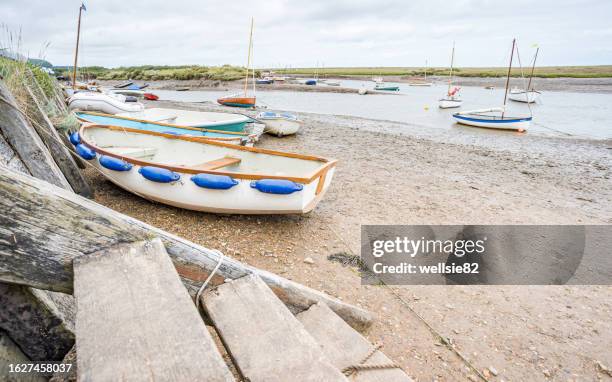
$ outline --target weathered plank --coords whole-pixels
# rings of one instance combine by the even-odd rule
[[[86,197],[92,197],[93,193],[91,189],[81,173],[77,164],[64,144],[62,139],[53,124],[45,113],[39,102],[30,89],[26,87],[25,90],[31,102],[32,106],[29,111],[33,117],[33,121],[32,125],[48,149],[55,162],[75,192]]]
[[[307,310],[298,314],[297,318],[322,348],[324,353],[332,364],[340,370],[352,365],[359,364],[363,359],[373,348],[369,341],[349,326],[328,307],[322,303],[317,303]],[[398,368],[389,368],[387,369],[360,371],[350,376],[352,381],[371,382],[409,382],[413,380]],[[385,354],[377,350],[364,365],[383,364],[391,364],[392,362]]]
[[[40,291],[36,291],[24,286],[0,283],[0,328],[9,334],[13,340],[30,359],[41,361],[60,361],[74,344],[75,339],[73,331],[66,324],[52,302]]]
[[[30,173],[35,177],[64,188],[71,189],[70,185],[54,161],[36,132],[17,108],[16,103],[12,95],[1,80],[0,83],[0,132],[15,152],[21,159]]]
[[[38,288],[68,293],[72,292],[72,262],[76,257],[110,247],[118,243],[138,241],[157,236],[163,240],[167,250],[184,282],[193,294],[219,262],[219,254],[215,252],[151,226],[60,188],[0,166],[0,255],[4,258],[0,265],[0,281],[24,284]],[[320,301],[324,302],[352,326],[360,330],[368,327],[371,323],[371,315],[366,311],[294,282],[226,257],[218,271],[211,281],[211,285],[222,283],[226,278],[236,279],[251,273],[257,273],[287,306],[295,313],[307,309],[313,304]]]
[[[31,373],[11,373],[10,364],[21,364],[30,362],[30,360],[8,336],[8,335],[0,329],[0,381],[7,382],[43,382],[47,380],[45,377],[36,375]]]
[[[182,284],[160,239],[121,245],[75,259],[74,264],[74,280],[77,305],[77,336],[78,370],[77,377],[79,381],[113,381],[117,380],[134,381],[234,381],[233,376],[224,362],[189,295]]]
[[[346,381],[344,375],[327,361],[318,345],[286,307],[257,275],[249,275],[209,290],[201,296],[201,302],[217,330],[230,355],[243,377],[251,382],[266,381],[286,381],[289,376],[291,380],[302,381]]]

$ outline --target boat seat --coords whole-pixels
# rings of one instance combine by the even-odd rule
[[[157,152],[157,148],[137,147],[108,147],[107,150],[115,154],[122,156],[133,158],[140,158],[153,156]]]
[[[235,157],[227,156],[222,158],[210,161],[195,165],[189,166],[189,167],[200,170],[213,170],[228,166],[237,164],[241,162],[241,159]]]

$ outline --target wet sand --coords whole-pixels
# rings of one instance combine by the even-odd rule
[[[360,224],[612,224],[612,189],[610,180],[612,164],[612,146],[611,142],[551,138],[506,134],[491,136],[495,143],[488,146],[427,139],[400,133],[407,125],[355,118],[301,113],[306,125],[298,135],[282,138],[263,136],[258,146],[268,148],[313,154],[340,159],[330,190],[313,213],[303,216],[226,216],[186,211],[146,201],[113,185],[92,169],[85,172],[95,191],[95,199],[100,203],[252,265],[271,271],[370,310],[377,318],[367,338],[384,345],[382,350],[418,381],[439,381],[479,380],[469,364],[492,381],[557,380],[561,381],[596,380],[607,378],[599,365],[612,368],[612,329],[612,286],[505,286],[409,286],[397,287],[361,286],[358,270],[327,259],[331,255],[359,254]],[[206,110],[231,110],[206,103],[176,103],[163,101],[148,105]],[[463,360],[431,331],[428,324],[468,360]],[[313,264],[303,262],[308,256]]]

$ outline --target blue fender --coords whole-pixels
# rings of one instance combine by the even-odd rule
[[[69,139],[71,143],[75,146],[81,143],[80,136],[78,132],[79,131],[77,131],[70,134]]]
[[[297,191],[301,191],[303,189],[303,185],[294,182],[289,180],[277,179],[261,179],[250,183],[251,188],[255,188],[261,192],[273,194],[290,194]]]
[[[204,188],[225,190],[233,187],[239,183],[238,181],[228,176],[223,175],[207,174],[201,173],[191,177],[191,180],[198,186]]]
[[[167,169],[157,167],[149,166],[144,166],[139,169],[139,173],[145,178],[151,181],[162,183],[169,183],[177,181],[180,179],[180,174]]]
[[[133,166],[132,164],[120,159],[105,155],[101,155],[99,159],[99,163],[104,167],[111,170],[118,171],[130,171]]]
[[[77,154],[86,160],[91,160],[95,158],[96,158],[96,152],[88,147],[82,144],[77,144],[75,147]]]

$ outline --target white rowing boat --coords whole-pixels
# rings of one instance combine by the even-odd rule
[[[267,112],[262,112],[257,115],[256,119],[264,124],[266,127],[264,131],[268,133],[276,135],[280,137],[297,133],[304,121],[299,120],[295,115],[287,113],[280,113],[265,111]]]
[[[238,146],[197,138],[112,126],[84,124],[77,135],[70,136],[78,154],[101,171],[107,179],[130,192],[150,200],[186,209],[220,213],[243,214],[298,214],[310,212],[319,202],[331,184],[336,161],[319,157]]]
[[[482,109],[460,112],[453,114],[453,118],[460,124],[484,128],[507,130],[512,130],[522,132],[526,131],[529,129],[532,118],[531,116],[509,116],[505,114],[505,109],[501,107],[499,108]]]
[[[534,103],[538,100],[541,93],[539,91],[532,89],[528,91],[516,88],[510,90],[508,97],[509,99],[517,102],[530,103]]]
[[[136,102],[125,102],[125,96],[116,94],[112,95],[95,92],[77,92],[68,99],[68,106],[70,110],[92,111],[105,113],[108,114],[115,114],[127,112],[141,112],[144,108],[143,104]]]
[[[446,94],[443,98],[439,100],[439,108],[443,109],[452,108],[456,108],[461,106],[463,102],[460,98],[458,94],[460,88],[458,87],[452,88],[453,73],[454,63],[455,43],[453,41],[453,45],[451,57],[451,63],[450,67],[449,76],[448,86]]]

